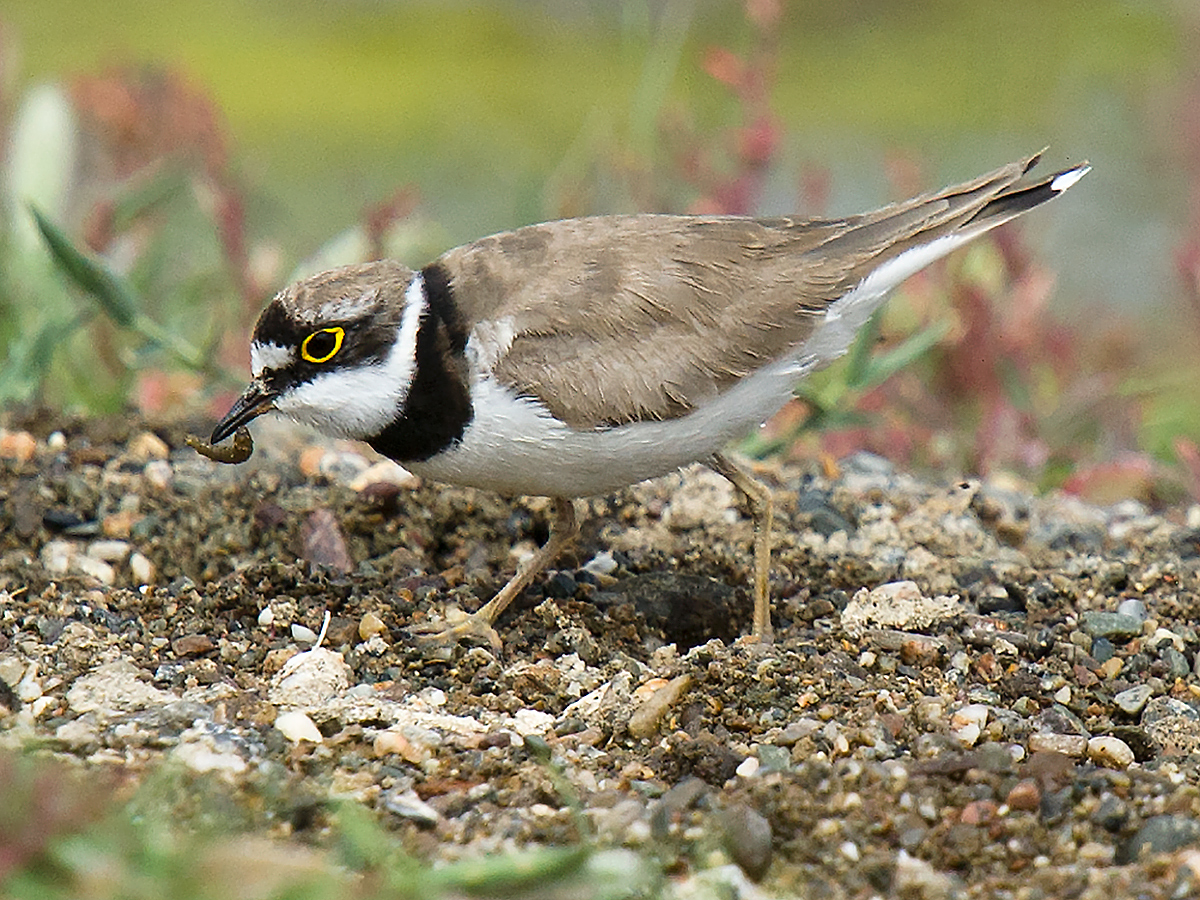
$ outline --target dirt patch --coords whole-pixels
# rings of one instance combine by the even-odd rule
[[[736,638],[748,630],[751,522],[716,477],[699,468],[590,502],[579,545],[512,605],[499,624],[504,654],[476,646],[429,649],[409,637],[410,627],[482,603],[547,534],[549,504],[411,482],[351,445],[326,445],[273,425],[258,430],[256,456],[242,467],[216,465],[183,446],[185,428],[118,423],[11,423],[0,448],[0,734],[8,747],[40,743],[87,766],[138,771],[166,758],[223,780],[253,823],[288,818],[297,833],[311,828],[323,797],[354,796],[426,860],[458,858],[523,844],[580,842],[635,851],[673,878],[757,879],[766,896],[995,896],[1000,889],[1044,896],[1186,896],[1200,884],[1200,794],[1197,790],[1200,517],[1194,509],[1152,513],[1133,502],[1099,510],[1062,497],[1039,499],[991,482],[920,482],[865,454],[844,460],[839,475],[768,465],[760,473],[776,489],[778,544],[772,571],[776,643],[766,648]],[[540,747],[564,765],[566,787],[549,775]]]

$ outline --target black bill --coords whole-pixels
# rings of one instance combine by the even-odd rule
[[[274,408],[274,393],[261,382],[256,380],[250,383],[235,402],[228,412],[214,428],[210,440],[212,444],[217,444],[258,416]]]

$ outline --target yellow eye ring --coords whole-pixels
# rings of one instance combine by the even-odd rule
[[[344,329],[336,326],[319,330],[306,337],[301,344],[300,351],[301,358],[308,362],[320,364],[328,361],[338,353],[342,345],[344,337]],[[323,351],[326,340],[325,335],[331,335],[333,340],[331,348],[317,355],[310,351],[310,344],[315,340],[319,341],[318,348]]]

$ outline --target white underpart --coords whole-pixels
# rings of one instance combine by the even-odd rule
[[[831,305],[818,329],[795,352],[758,370],[691,414],[672,420],[635,423],[600,431],[576,431],[553,417],[541,403],[519,395],[493,377],[484,361],[495,357],[494,334],[473,330],[467,346],[475,374],[472,389],[474,416],[459,445],[422,463],[404,463],[416,474],[439,481],[474,486],[503,493],[576,497],[603,494],[706,458],[770,417],[788,401],[799,378],[823,367],[846,352],[856,333],[883,301],[888,291],[911,275],[989,228],[990,224],[944,236],[900,254],[871,272],[859,285]]]
[[[331,436],[361,439],[376,435],[397,418],[411,387],[415,372],[416,345],[420,322],[428,305],[422,277],[418,272],[405,291],[404,306],[396,337],[386,358],[378,364],[335,369],[322,373],[284,393],[275,402],[276,409],[293,420],[313,427]]]
[[[293,360],[293,353],[291,349],[272,342],[262,343],[256,341],[251,344],[250,352],[251,370],[253,377],[259,378],[265,370],[283,368],[291,364]]]

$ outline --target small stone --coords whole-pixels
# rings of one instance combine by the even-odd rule
[[[308,644],[315,644],[318,638],[318,634],[316,632],[304,625],[299,623],[293,623],[289,629],[293,639],[299,643]]]
[[[723,810],[720,819],[724,844],[731,857],[752,881],[759,881],[767,873],[772,857],[772,831],[769,821],[755,810],[743,804],[735,804]]]
[[[146,462],[150,460],[164,460],[168,457],[170,450],[169,446],[157,435],[148,431],[143,431],[134,436],[129,442],[126,448],[127,455],[134,460],[140,462]]]
[[[917,584],[911,581],[901,581],[884,584],[870,591],[864,588],[856,593],[841,615],[842,626],[851,637],[858,637],[874,626],[909,631],[920,631],[933,623],[960,615],[964,608],[958,596],[924,597]]]
[[[347,574],[352,570],[353,566],[340,525],[332,512],[324,507],[311,511],[305,519],[301,529],[302,555],[306,561],[341,574]]]
[[[1070,703],[1071,695],[1071,690],[1069,685],[1065,685],[1054,693],[1054,700],[1058,703],[1065,705]]]
[[[1116,614],[1138,619],[1140,621],[1145,620],[1147,613],[1146,606],[1141,600],[1134,598],[1130,598],[1121,601],[1117,608]]]
[[[635,738],[645,738],[651,736],[658,728],[661,721],[668,712],[691,686],[691,677],[687,674],[678,676],[656,691],[636,708],[630,718],[627,727],[631,736]]]
[[[1112,769],[1123,770],[1129,767],[1134,761],[1134,753],[1127,743],[1118,738],[1106,735],[1093,737],[1087,743],[1087,755],[1089,759],[1098,764]]]
[[[136,585],[149,585],[154,583],[158,572],[153,562],[139,551],[134,551],[130,554],[129,561],[130,572]]]
[[[166,460],[152,460],[144,466],[142,474],[148,484],[155,489],[161,492],[167,490],[172,484],[174,473],[170,462]]]
[[[735,772],[739,777],[746,778],[752,777],[758,773],[760,766],[760,761],[755,757],[751,756],[746,758],[736,767]]]
[[[307,708],[316,708],[347,689],[353,673],[340,653],[321,648],[295,654],[286,662],[274,677],[268,692],[268,699],[277,706]]]
[[[110,563],[122,563],[131,552],[131,547],[128,542],[121,540],[94,540],[88,546],[86,552],[89,557]]]
[[[258,624],[263,627],[269,627],[274,623],[275,617],[274,610],[269,606],[261,610],[257,618]]]
[[[361,639],[365,641],[376,635],[386,635],[388,631],[387,627],[380,617],[373,612],[367,612],[360,621],[358,627],[358,633]]]
[[[1152,695],[1152,689],[1145,685],[1139,685],[1117,693],[1113,698],[1113,702],[1122,713],[1129,716],[1135,716],[1140,713]]]
[[[216,646],[209,636],[202,634],[194,634],[180,637],[171,642],[171,647],[176,656],[183,658],[201,656],[214,650]]]
[[[359,492],[365,491],[370,485],[385,484],[404,489],[414,490],[420,486],[420,479],[398,464],[389,460],[384,460],[370,466],[352,478],[349,484],[350,489]]]
[[[1039,808],[1042,794],[1036,779],[1022,779],[1008,793],[1005,802],[1011,809],[1023,811],[1035,811]]]
[[[961,708],[952,714],[950,718],[949,727],[951,736],[963,747],[970,747],[975,745],[981,735],[988,718],[988,707],[982,704],[970,704]]]
[[[429,826],[436,825],[440,819],[440,815],[437,810],[421,799],[411,788],[404,791],[394,790],[386,791],[381,798],[383,807],[390,812],[400,817],[420,824]]]
[[[1054,752],[1063,754],[1069,757],[1082,757],[1087,749],[1088,739],[1082,735],[1047,733],[1038,733],[1030,736],[1028,742],[1031,753],[1046,752]]]
[[[306,741],[318,744],[323,743],[323,737],[315,724],[307,714],[299,710],[291,710],[280,714],[275,720],[274,725],[287,739],[295,743]]]
[[[998,806],[993,800],[977,800],[969,803],[964,807],[960,816],[960,820],[963,824],[976,826],[988,824],[995,819],[998,811]]]
[[[1149,818],[1132,837],[1118,848],[1115,858],[1116,865],[1127,865],[1146,855],[1173,852],[1200,840],[1200,823],[1189,816],[1164,814]]]
[[[1111,680],[1121,673],[1124,667],[1124,660],[1116,656],[1110,658],[1101,665],[1100,670],[1100,674],[1107,680]]]
[[[36,451],[37,445],[36,439],[27,431],[9,431],[0,429],[0,458],[13,460],[19,463],[23,463],[31,459]]]
[[[1115,647],[1112,642],[1105,638],[1097,638],[1092,641],[1091,654],[1094,659],[1099,663],[1103,664],[1110,661],[1114,658],[1115,651]]]
[[[1101,638],[1122,643],[1140,635],[1142,630],[1142,619],[1134,616],[1111,612],[1090,610],[1083,613],[1081,617],[1081,624],[1084,630],[1094,638]]]
[[[1169,676],[1173,679],[1180,679],[1184,678],[1191,672],[1191,668],[1184,654],[1172,647],[1167,647],[1162,653],[1162,659],[1166,663]]]

